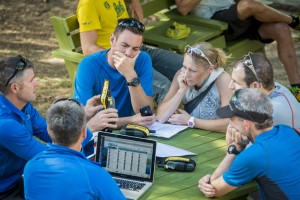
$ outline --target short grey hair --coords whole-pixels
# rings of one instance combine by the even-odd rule
[[[46,119],[48,124],[48,128],[49,134],[53,142],[60,145],[66,146],[70,146],[74,144],[78,141],[80,137],[80,133],[86,128],[86,116],[83,108],[78,102],[78,104],[73,100],[68,99],[64,100],[60,100],[50,106],[48,110]]]
[[[24,58],[20,56],[17,56],[13,57],[7,57],[0,59],[0,91],[3,95],[7,95],[9,92],[10,91],[8,86],[6,86],[6,84],[9,79],[14,73],[16,71],[17,65],[21,58],[25,59],[26,58]],[[22,83],[25,76],[25,71],[28,69],[33,69],[34,67],[33,63],[26,59],[26,63],[26,67],[24,70],[18,71],[18,72],[10,81],[10,83],[17,82],[20,84]]]
[[[250,111],[268,115],[271,118],[267,118],[263,123],[259,123],[255,122],[255,127],[259,130],[274,126],[273,125],[273,116],[272,118],[273,111],[273,107],[269,97],[268,97],[260,91],[256,89],[250,88],[243,88],[238,92],[237,97],[240,103],[240,108],[246,111]]]

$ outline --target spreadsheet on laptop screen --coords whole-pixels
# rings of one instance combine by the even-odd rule
[[[122,174],[144,178],[150,178],[151,173],[151,169],[153,150],[153,144],[139,141],[128,140],[123,138],[119,138],[106,136],[101,136],[101,141],[100,148],[99,161],[101,162],[101,166],[105,168],[108,171],[112,173]]]

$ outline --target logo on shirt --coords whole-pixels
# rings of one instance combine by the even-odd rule
[[[82,25],[87,25],[91,24],[91,22],[83,22]]]
[[[106,0],[104,3],[104,7],[107,9],[110,9],[110,5]]]
[[[125,8],[121,3],[119,0],[118,3],[119,4],[113,3],[113,6],[117,14],[118,19],[125,11]]]

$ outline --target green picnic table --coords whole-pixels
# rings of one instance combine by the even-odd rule
[[[197,186],[200,178],[207,174],[212,174],[219,164],[225,155],[227,147],[224,133],[214,132],[204,130],[188,128],[172,137],[168,139],[153,137],[150,139],[154,139],[158,142],[174,146],[196,153],[198,155],[190,157],[195,160],[197,164],[195,171],[191,172],[168,172],[161,168],[156,167],[154,182],[153,186],[140,198],[144,200],[153,199],[157,200],[180,199],[180,200],[187,199],[191,200],[194,199],[208,199],[200,191]],[[241,187],[218,199],[245,199],[245,196],[251,192],[258,190],[255,182],[252,182]]]

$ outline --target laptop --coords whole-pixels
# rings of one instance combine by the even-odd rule
[[[147,139],[118,134],[103,132],[102,131],[98,133],[96,153],[96,161],[101,162],[101,166],[109,172],[113,177],[119,186],[122,192],[127,199],[137,199],[141,197],[152,185],[154,180],[154,175],[156,151],[156,141]]]

